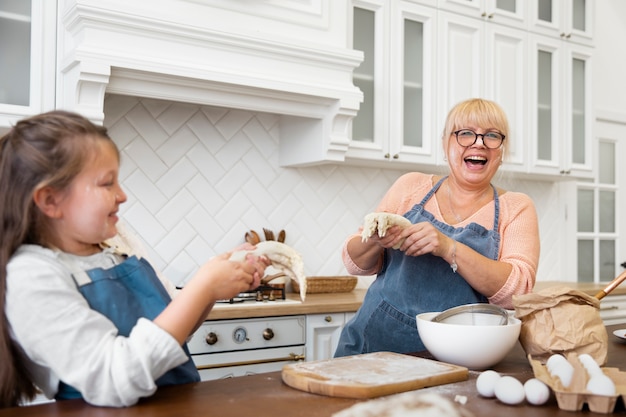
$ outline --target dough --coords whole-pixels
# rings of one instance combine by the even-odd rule
[[[438,394],[432,393],[421,393],[418,391],[411,391],[358,403],[348,408],[334,414],[332,417],[474,417],[474,414],[450,400]]]

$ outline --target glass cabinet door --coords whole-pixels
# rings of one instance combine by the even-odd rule
[[[353,13],[353,48],[364,52],[364,59],[360,66],[355,69],[353,75],[353,81],[356,86],[361,89],[364,97],[359,109],[357,116],[353,118],[352,131],[352,139],[357,141],[374,142],[375,110],[375,103],[377,98],[375,92],[375,83],[376,77],[375,64],[377,56],[376,45],[376,11],[355,7]]]
[[[0,103],[12,105],[30,106],[31,45],[31,2],[23,0],[0,0],[0,61],[2,68],[2,75],[0,79]]]

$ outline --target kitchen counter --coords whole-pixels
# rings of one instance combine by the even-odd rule
[[[206,320],[234,319],[252,317],[265,317],[304,314],[316,314],[346,312],[356,312],[360,306],[367,290],[359,288],[350,292],[340,293],[329,293],[307,294],[305,302],[300,302],[299,295],[294,293],[286,293],[287,302],[280,301],[253,303],[244,303],[236,305],[217,304],[208,316]],[[593,296],[604,288],[607,284],[582,283],[554,281],[542,281],[535,284],[535,291],[555,285],[565,285]],[[623,284],[613,290],[609,295],[626,295],[626,285]]]
[[[133,407],[118,409],[93,407],[80,400],[74,400],[24,407],[0,410],[0,417],[38,417],[53,416],[130,417],[149,416],[153,417],[217,415],[224,417],[254,415],[261,417],[272,416],[330,417],[334,413],[350,406],[360,400],[327,397],[299,391],[282,383],[280,371],[248,376],[161,388],[154,396],[143,400]],[[478,417],[518,417],[531,415],[535,417],[573,417],[572,412],[559,410],[554,395],[543,406],[532,406],[525,402],[517,406],[507,406],[497,400],[480,397],[474,387],[479,372],[470,371],[468,380],[424,389],[418,391],[437,393],[452,400],[459,394],[468,398],[464,406]],[[533,376],[532,370],[519,343],[504,360],[493,368],[503,374],[514,376],[523,382]],[[613,331],[624,326],[607,326],[609,333],[608,366],[626,370],[626,342],[614,336]],[[622,401],[617,401],[615,413],[626,413]],[[591,414],[586,408],[578,414]],[[429,358],[426,352],[417,355]]]
[[[561,285],[567,286],[585,293],[589,295],[594,296],[608,285],[608,283],[597,284],[595,283],[580,283],[574,282],[552,281],[538,281],[535,285],[534,291],[538,291],[542,289],[547,288],[552,286]],[[626,295],[626,284],[622,282],[622,284],[613,290],[609,295]]]
[[[350,292],[338,293],[323,293],[307,294],[305,302],[300,302],[299,294],[291,293],[286,293],[286,301],[281,301],[249,302],[237,304],[216,304],[212,311],[208,315],[207,320],[230,319],[292,315],[303,314],[335,313],[344,312],[356,312],[361,305],[367,289],[356,289]]]

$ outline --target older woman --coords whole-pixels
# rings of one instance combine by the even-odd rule
[[[512,308],[512,295],[530,292],[534,285],[540,249],[537,216],[533,202],[527,195],[497,188],[490,183],[502,163],[508,132],[508,123],[505,113],[496,103],[482,99],[472,99],[457,104],[448,114],[443,135],[443,148],[449,168],[449,175],[442,177],[415,172],[402,175],[390,188],[375,211],[400,214],[411,222],[411,226],[390,228],[384,237],[373,236],[364,243],[361,239],[360,230],[345,241],[342,256],[348,272],[357,275],[378,275],[369,288],[361,308],[343,330],[335,356],[341,356],[378,351],[410,352],[425,349],[417,332],[415,316],[422,312],[443,310],[458,305],[481,302],[497,304],[505,308]],[[392,248],[403,241],[398,250]]]

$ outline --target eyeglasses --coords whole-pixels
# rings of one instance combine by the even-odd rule
[[[505,139],[505,135],[498,132],[493,131],[487,132],[484,134],[478,134],[472,130],[466,129],[462,129],[454,132],[458,144],[464,147],[469,147],[475,144],[478,138],[481,137],[482,143],[489,149],[496,149],[500,147]]]

